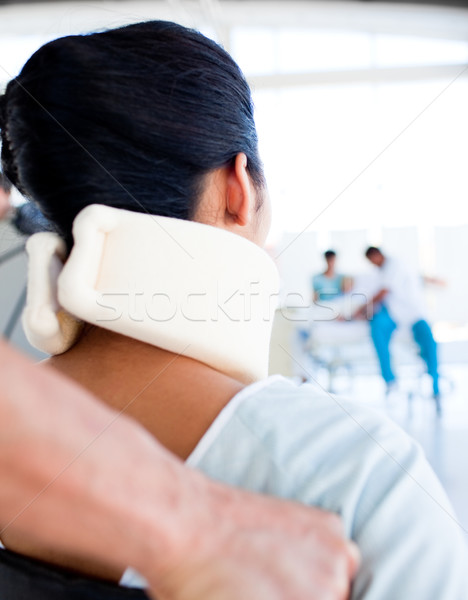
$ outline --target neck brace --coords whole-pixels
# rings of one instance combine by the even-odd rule
[[[218,228],[194,222],[127,211],[99,205],[87,206],[76,218],[73,226],[74,246],[68,259],[63,266],[65,252],[63,241],[54,233],[38,233],[26,243],[29,256],[28,295],[22,322],[27,336],[34,346],[50,354],[60,354],[69,349],[78,339],[83,321],[200,361],[245,383],[260,379],[267,375],[269,343],[273,316],[278,294],[278,274],[274,263],[262,249],[242,237]]]

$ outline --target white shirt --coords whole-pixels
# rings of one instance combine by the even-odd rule
[[[333,397],[308,384],[298,387],[278,375],[245,388],[224,408],[186,462],[211,477],[228,484],[320,507],[341,515],[346,535],[357,542],[362,556],[362,564],[353,586],[351,600],[468,600],[468,555],[461,529],[456,521],[445,493],[425,459],[421,448],[389,419],[365,407]],[[128,572],[122,581],[124,585],[136,586],[142,583],[134,573]]]
[[[421,279],[417,274],[413,273],[402,263],[396,259],[385,257],[383,265],[379,268],[380,282],[380,288],[389,290],[383,301],[391,317],[397,325],[410,326],[422,319],[426,318],[425,304],[422,289]]]

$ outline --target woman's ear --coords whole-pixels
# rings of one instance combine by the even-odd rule
[[[239,153],[236,157],[233,165],[230,169],[227,179],[226,198],[226,213],[237,225],[242,226],[249,225],[251,217],[254,213],[255,194],[247,169],[247,156],[243,153]]]

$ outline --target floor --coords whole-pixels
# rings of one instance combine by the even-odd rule
[[[336,393],[349,397],[383,411],[418,441],[424,449],[427,457],[446,490],[455,510],[457,518],[468,539],[468,363],[446,365],[441,368],[442,416],[437,416],[434,402],[431,396],[430,382],[423,376],[410,371],[402,374],[399,389],[392,392],[387,396],[381,378],[374,374],[361,374],[350,378],[348,374],[337,375],[334,385]],[[326,374],[322,374],[323,381],[326,382]],[[320,376],[319,372],[317,379],[320,384]]]

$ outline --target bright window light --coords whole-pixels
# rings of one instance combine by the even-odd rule
[[[468,45],[467,41],[449,40],[439,40],[428,38],[423,38],[389,35],[377,35],[375,39],[375,62],[377,66],[382,67],[410,66],[415,65],[464,64],[468,62]]]
[[[273,238],[280,237],[284,231],[300,231],[310,223],[310,231],[373,229],[383,226],[468,225],[468,180],[465,175],[468,162],[468,75],[457,76],[468,61],[468,42],[464,41],[356,32],[277,29],[242,29],[235,30],[233,53],[248,75],[276,74],[279,88],[257,89],[254,95],[261,148],[274,209]],[[442,65],[460,66],[459,71],[451,71],[446,77],[422,75],[386,81],[384,75],[375,80],[372,75],[375,70],[393,67],[414,69]],[[289,87],[287,78],[281,86],[281,74],[328,72],[331,83]],[[333,81],[334,71],[369,70],[369,75],[354,82]]]
[[[371,54],[370,49],[371,39],[369,35],[361,33],[328,31],[298,30],[282,30],[277,33],[276,38],[278,49],[278,71],[282,73],[366,68],[370,67]]]

